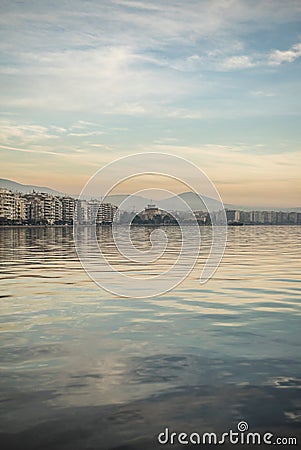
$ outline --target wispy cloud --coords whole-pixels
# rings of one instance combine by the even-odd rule
[[[68,133],[68,136],[84,137],[95,136],[101,135],[106,133],[102,131],[90,131],[88,132],[77,132],[79,133],[74,132]]]
[[[61,133],[61,129],[54,127],[46,127],[41,125],[33,124],[19,124],[14,121],[6,120],[2,119],[0,122],[0,142],[4,142],[8,143],[13,140],[17,140],[23,143],[34,143],[43,141],[51,139],[56,139],[59,137],[57,132]]]
[[[247,69],[255,66],[257,64],[253,61],[252,61],[251,57],[246,55],[241,55],[237,56],[233,56],[229,58],[228,58],[221,62],[220,67],[225,70],[226,70]]]
[[[42,155],[47,155],[62,156],[66,156],[70,157],[70,154],[61,153],[53,151],[46,150],[42,147],[39,151],[38,149],[26,148],[15,147],[2,145],[0,143],[0,148],[4,150],[14,151],[24,153],[32,153]]]
[[[98,127],[100,126],[98,123],[81,120],[79,120],[77,121],[68,128],[71,130],[80,130],[85,129],[88,127]]]
[[[251,91],[251,95],[258,97],[275,97],[276,94],[275,93],[270,91],[257,90],[255,91]]]

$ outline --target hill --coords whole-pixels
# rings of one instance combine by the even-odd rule
[[[31,185],[25,185],[11,180],[5,179],[0,179],[0,188],[5,188],[14,192],[29,193],[33,192],[32,191],[48,193],[54,195],[60,195],[60,196],[64,195],[64,194],[48,187]]]

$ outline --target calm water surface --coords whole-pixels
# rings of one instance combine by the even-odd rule
[[[157,435],[167,427],[174,431],[224,432],[242,420],[248,421],[251,431],[269,431],[279,436],[300,436],[301,414],[301,356],[300,329],[301,320],[300,287],[301,226],[230,227],[226,253],[216,275],[206,284],[200,287],[198,280],[209,242],[209,228],[202,228],[204,244],[197,266],[185,282],[169,293],[156,298],[139,300],[114,297],[100,289],[82,269],[75,252],[71,228],[0,228],[1,289],[1,446],[4,450],[147,449],[157,448]],[[113,246],[109,229],[100,229],[99,233],[108,254],[121,270],[137,275],[137,267],[118,259]],[[179,246],[179,229],[168,227],[169,245],[159,268],[171,263]],[[133,233],[138,247],[147,246],[149,230],[138,227]]]

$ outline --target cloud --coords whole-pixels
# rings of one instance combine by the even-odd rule
[[[233,56],[224,60],[220,65],[221,68],[225,70],[248,69],[247,68],[253,67],[257,64],[252,61],[252,60],[250,56],[246,55],[240,55],[238,56]]]
[[[46,127],[41,125],[33,124],[20,124],[3,118],[0,122],[0,142],[9,143],[16,140],[22,143],[31,143],[42,142],[46,140],[58,138],[57,132],[61,133],[61,128],[57,128],[52,126]]]
[[[26,5],[14,1],[6,3],[0,21],[3,27],[0,48],[3,52],[3,92],[1,100],[6,109],[49,110],[61,113],[90,113],[93,121],[93,115],[178,117],[184,119],[193,119],[205,117],[198,106],[189,108],[195,99],[223,96],[223,80],[218,78],[221,72],[232,72],[277,65],[276,61],[292,61],[299,51],[297,44],[280,56],[280,50],[264,51],[247,47],[248,32],[265,29],[267,20],[273,25],[286,23],[296,19],[300,14],[299,2],[292,0],[288,9],[281,1],[265,2],[254,0],[251,5],[246,0],[187,1],[184,8],[182,1],[164,2],[128,1],[114,0],[80,2],[75,0],[71,12],[68,0],[62,0],[55,10],[48,1]],[[79,121],[71,131],[86,130],[86,121]],[[87,128],[87,133],[96,130]]]
[[[172,109],[166,112],[167,117],[181,119],[190,119],[194,120],[198,119],[202,119],[206,118],[206,115],[200,111],[196,110],[181,108],[175,108],[177,109]]]
[[[79,133],[74,132],[68,133],[68,136],[84,137],[95,136],[101,135],[106,133],[102,131],[91,131],[89,132],[77,132]]]
[[[253,96],[260,97],[274,97],[277,95],[273,92],[269,91],[255,90],[257,91],[251,91],[251,95]]]
[[[158,145],[173,144],[179,141],[177,140],[179,139],[172,137],[163,137],[154,141],[154,144]]]
[[[249,69],[249,68],[271,66],[278,66],[284,63],[292,63],[301,56],[301,43],[296,43],[291,47],[287,50],[282,51],[277,49],[272,51],[268,53],[261,53],[257,52],[253,54],[249,55],[235,55],[220,61],[216,67],[224,70]]]
[[[205,165],[211,175],[241,183],[257,177],[280,180],[281,170],[288,168],[287,179],[296,178],[301,158],[286,155],[279,142],[287,139],[292,147],[298,134],[297,121],[290,118],[299,114],[300,82],[297,77],[297,65],[301,50],[297,27],[301,17],[301,0],[290,0],[289,5],[282,0],[184,0],[162,1],[127,0],[79,1],[60,0],[53,8],[53,1],[18,2],[18,0],[2,1],[0,21],[1,83],[1,102],[8,114],[19,114],[0,122],[0,142],[6,149],[6,166],[14,173],[17,159],[25,163],[36,158],[36,153],[44,152],[73,154],[72,164],[57,158],[45,158],[56,171],[63,173],[62,183],[67,183],[65,173],[74,168],[86,176],[90,169],[139,147],[143,152],[151,141],[154,149],[171,151]],[[243,134],[246,141],[253,142],[256,136],[268,146],[264,148],[242,144],[235,146],[190,146],[189,143],[202,142],[236,142]],[[159,139],[168,127],[179,142]],[[275,146],[284,156],[262,156]],[[259,98],[271,97],[275,99],[258,103]],[[121,139],[118,129],[128,129]],[[286,64],[291,65],[290,71],[282,70]],[[284,166],[287,160],[292,166]]]
[[[73,132],[74,124],[69,129],[55,125],[43,126],[39,124],[30,123],[20,123],[6,119],[0,119],[0,148],[13,151],[27,153],[35,153],[53,155],[63,156],[64,154],[69,155],[80,152],[88,154],[85,148],[86,142],[83,142],[83,138],[97,136],[104,134],[104,131],[95,130],[91,131]],[[78,121],[82,130],[95,124],[90,122]],[[69,136],[76,139],[76,144],[74,143],[74,139],[68,141]],[[76,145],[81,145],[84,147],[79,149]]]
[[[92,147],[99,148],[111,149],[113,147],[104,144],[96,143],[87,142],[87,146],[88,145]]]
[[[81,130],[86,128],[89,127],[99,126],[100,125],[94,122],[86,121],[82,120],[78,120],[78,121],[71,125],[69,129],[72,130],[80,129]]]
[[[2,145],[0,143],[0,148],[4,150],[8,150],[20,152],[25,153],[33,153],[42,155],[46,155],[65,156],[70,156],[70,154],[61,153],[53,151],[46,150],[43,148],[42,148],[39,150],[34,149],[26,148],[15,147]]]
[[[293,62],[301,56],[301,43],[298,43],[294,45],[289,49],[284,51],[278,50],[274,50],[274,51],[270,53],[268,63],[273,66],[277,66],[281,64],[286,62],[291,63]]]
[[[144,57],[128,47],[121,46],[77,51],[71,50],[53,53],[48,52],[41,54],[23,53],[18,77],[22,80],[21,95],[4,96],[2,103],[10,107],[49,109],[64,111],[90,111],[94,113],[138,115],[148,113],[150,104],[167,104],[191,91],[197,85],[192,79],[189,84],[182,73],[175,74],[171,77],[169,68],[160,68],[156,65],[149,66]],[[74,128],[82,129],[85,124],[77,123]]]
[[[50,125],[50,129],[55,131],[55,132],[59,134],[63,134],[66,133],[67,129],[65,128],[53,125]]]
[[[47,48],[58,49],[58,42],[62,46],[61,34],[63,34],[66,46],[94,45],[102,41],[104,45],[114,45],[118,42],[126,42],[131,45],[144,45],[141,38],[139,42],[136,37],[143,36],[145,45],[160,43],[164,45],[168,39],[192,42],[201,36],[208,37],[208,33],[215,35],[238,31],[238,33],[251,29],[266,29],[267,20],[273,23],[285,23],[300,16],[300,2],[296,0],[290,0],[290,6],[281,0],[255,0],[251,2],[247,0],[214,0],[204,0],[200,2],[189,0],[185,1],[185,8],[182,0],[174,0],[170,2],[127,1],[117,0],[99,2],[95,1],[83,2],[79,0],[73,0],[71,10],[69,1],[61,0],[54,9],[51,1],[25,3],[12,1],[3,5],[0,21],[4,33],[9,33],[9,39],[1,40],[1,46],[6,49],[16,44],[17,38],[22,29],[23,40],[18,42],[20,46],[27,48],[33,37],[32,30],[34,26],[36,40],[35,46],[41,48],[47,37],[51,37],[47,43]]]

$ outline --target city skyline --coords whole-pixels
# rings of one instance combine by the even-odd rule
[[[53,2],[1,2],[1,45],[2,63],[0,74],[2,84],[0,125],[1,177],[29,184],[45,185],[63,192],[78,194],[95,171],[117,158],[137,152],[151,151],[166,152],[189,159],[204,170],[217,187],[224,203],[249,206],[298,207],[301,194],[300,171],[301,163],[300,140],[300,71],[301,39],[299,26],[301,13],[300,2],[292,0],[288,5],[280,0],[247,2],[243,0],[188,2],[159,2],[106,0],[102,2],[71,2],[62,1],[53,6]],[[143,182],[138,180],[133,189],[144,187]],[[166,182],[165,188],[173,188],[172,182]]]
[[[169,201],[178,197],[186,197],[185,201],[189,203],[191,207],[196,210],[201,209],[196,206],[193,208],[191,202],[195,203],[195,202],[199,203],[199,198],[203,197],[191,191],[182,191],[177,187],[178,192],[168,196],[167,192],[163,191],[162,194],[157,190],[147,190],[144,196],[144,191],[132,194],[131,192],[118,192],[116,193],[114,189],[107,195],[96,191],[94,195],[87,196],[87,199],[95,200],[98,199],[102,200],[108,198],[116,204],[123,201],[127,197],[131,196],[133,201],[128,204],[131,205],[139,205],[138,208],[141,207],[141,200],[143,203],[143,207],[147,204]],[[34,193],[41,194],[49,194],[53,196],[64,197],[72,197],[76,199],[80,195],[68,192],[60,192],[55,187],[31,185],[24,185],[13,180],[0,179],[0,191],[7,190],[13,193],[20,194],[30,194]],[[224,207],[227,209],[233,209],[247,211],[290,211],[301,212],[301,208],[300,204],[289,207],[274,207],[267,205],[261,207],[255,204],[251,205],[237,205],[224,203]],[[209,200],[215,201],[209,197],[203,196]],[[146,194],[154,194],[151,198]],[[130,187],[129,183],[124,186]]]
[[[207,197],[206,203],[211,201],[210,211],[208,211],[204,202],[193,203],[186,196],[185,200],[190,210],[178,209],[182,202],[171,205],[157,205],[142,197],[136,197],[135,204],[137,199],[145,201],[138,207],[128,204],[125,208],[123,201],[114,202],[114,196],[103,199],[97,198],[84,199],[53,192],[22,192],[14,191],[4,188],[0,188],[0,225],[44,225],[73,225],[73,223],[89,225],[94,224],[112,224],[113,222],[121,224],[160,225],[177,225],[177,219],[182,224],[191,225],[196,220],[199,225],[211,225],[212,221],[214,227],[214,220],[218,221],[221,213],[220,204],[214,205],[213,200]],[[233,208],[225,207],[225,215],[228,225],[301,225],[301,210],[296,211],[254,210],[248,210],[241,208]]]

